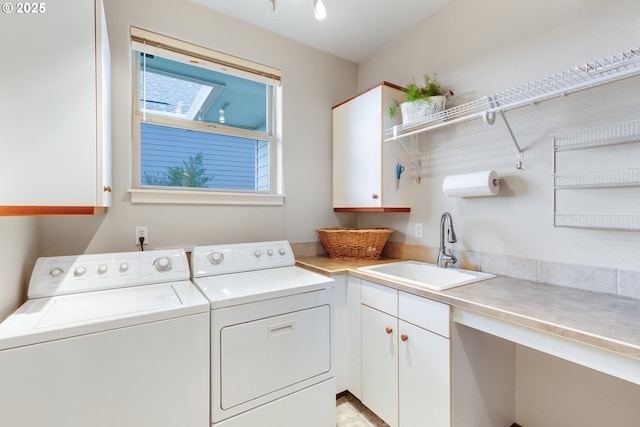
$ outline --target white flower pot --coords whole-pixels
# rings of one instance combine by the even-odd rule
[[[427,121],[429,116],[445,110],[446,102],[447,98],[444,96],[434,96],[427,99],[401,103],[400,106],[402,118],[402,125],[418,122]]]

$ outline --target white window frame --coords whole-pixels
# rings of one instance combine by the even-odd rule
[[[188,123],[163,115],[140,111],[139,90],[139,79],[132,78],[132,182],[129,191],[132,203],[183,204],[263,205],[283,205],[285,196],[283,180],[281,128],[281,72],[276,69],[137,28],[131,26],[132,56],[132,77],[139,71],[139,56],[134,52],[143,52],[204,67],[216,71],[266,83],[273,87],[270,98],[269,131],[266,139],[264,133],[196,121]],[[176,187],[142,187],[141,179],[140,123],[144,122],[214,133],[269,141],[270,153],[270,191],[231,191],[211,189]]]

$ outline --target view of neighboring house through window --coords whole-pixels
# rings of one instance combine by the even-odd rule
[[[177,189],[271,193],[276,191],[274,183],[277,157],[275,153],[276,96],[279,85],[279,72],[260,65],[137,29],[132,28],[134,91],[134,188],[167,188]]]

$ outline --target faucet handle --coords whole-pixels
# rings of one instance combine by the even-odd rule
[[[457,259],[453,253],[451,249],[449,249],[449,256],[451,260],[450,263],[454,264],[457,263],[458,260]],[[455,240],[454,242],[451,243],[455,243]]]
[[[447,268],[449,263],[450,264],[454,264],[457,262],[457,258],[452,254],[454,253],[446,253],[444,250],[443,252],[439,254],[437,261],[437,266],[443,268]]]

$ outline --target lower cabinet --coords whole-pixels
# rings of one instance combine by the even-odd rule
[[[340,393],[348,390],[352,394],[361,400],[361,355],[360,351],[361,331],[360,327],[361,323],[361,279],[345,275],[332,276],[335,281],[335,314],[336,356],[336,393]]]
[[[450,340],[411,324],[400,320],[400,334],[401,340],[399,351],[399,388],[400,392],[399,415],[399,426],[418,426],[449,427],[451,422],[450,387]],[[404,336],[408,337],[406,342],[401,342]]]
[[[449,427],[451,423],[450,309],[448,305],[362,280],[361,302],[362,402],[392,427]]]
[[[362,383],[361,402],[392,427],[398,427],[398,412],[399,400],[398,377],[398,319],[395,317],[367,306],[362,305]]]

